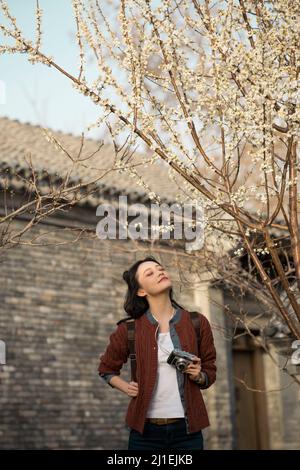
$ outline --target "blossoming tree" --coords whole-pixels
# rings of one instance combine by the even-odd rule
[[[298,189],[299,157],[298,151],[299,129],[299,72],[300,68],[299,33],[299,4],[288,0],[230,0],[213,2],[209,0],[166,0],[72,1],[79,54],[79,69],[76,77],[42,51],[42,10],[36,1],[36,42],[26,38],[11,13],[8,3],[1,0],[2,20],[0,27],[2,37],[0,53],[24,53],[32,64],[40,62],[66,76],[75,88],[99,107],[99,118],[91,127],[106,123],[116,144],[130,141],[132,148],[139,142],[144,150],[151,153],[152,163],[161,160],[167,163],[169,176],[174,179],[179,176],[185,197],[201,204],[207,215],[206,234],[217,233],[220,241],[239,245],[236,256],[247,255],[261,282],[254,288],[261,300],[267,300],[295,338],[300,339],[300,247],[298,217],[299,194]],[[93,53],[95,60],[95,79],[88,80],[86,74],[86,52]],[[281,234],[280,238],[288,241],[288,265],[282,259],[276,229]],[[273,269],[273,280],[260,255],[267,255]],[[250,286],[253,281],[248,271],[242,281]]]

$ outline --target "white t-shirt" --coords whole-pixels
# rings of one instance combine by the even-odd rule
[[[169,332],[158,334],[158,367],[157,378],[152,397],[148,408],[147,417],[152,418],[166,418],[183,417],[185,416],[179,392],[176,368],[167,363],[168,353],[161,349],[160,346],[171,352],[174,348],[174,346]]]

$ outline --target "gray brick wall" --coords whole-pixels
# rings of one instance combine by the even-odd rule
[[[86,449],[127,448],[128,432],[125,426],[125,415],[129,399],[125,394],[106,385],[97,373],[99,354],[104,351],[110,334],[115,327],[116,321],[125,315],[122,306],[126,287],[121,274],[134,260],[128,241],[101,241],[97,239],[51,246],[19,246],[6,252],[0,275],[0,297],[1,303],[0,326],[0,338],[6,342],[7,354],[6,365],[0,366],[1,393],[0,398],[1,419],[0,426],[0,448],[5,449],[71,448]],[[67,232],[53,227],[55,235],[49,234],[48,241],[71,242],[74,236]],[[130,361],[122,368],[122,377],[129,381]],[[39,225],[29,236],[47,231],[52,227]],[[144,251],[135,255],[137,259],[148,253]],[[171,260],[172,256],[167,253],[164,259]]]
[[[100,355],[104,350],[117,321],[126,314],[122,307],[126,287],[121,275],[133,261],[150,253],[145,250],[137,253],[128,241],[112,241],[86,240],[73,244],[74,234],[50,225],[37,226],[30,235],[55,230],[53,235],[49,234],[48,241],[56,241],[64,244],[48,246],[19,246],[6,252],[1,264],[0,277],[0,338],[6,342],[6,365],[0,365],[0,449],[126,449],[128,440],[125,418],[129,397],[110,387],[98,376],[97,369]],[[230,345],[225,339],[221,329],[215,329],[214,333],[218,355],[218,373],[216,385],[203,392],[212,426],[204,430],[205,449],[231,449],[234,445],[234,426],[232,385],[230,381],[231,360]],[[298,417],[291,411],[299,396],[299,390],[292,387],[276,395],[280,404],[280,419],[278,406],[271,406],[273,421],[276,412],[283,431],[277,434],[275,447],[299,448],[299,438],[297,433]],[[183,286],[176,270],[171,268],[176,299],[187,308],[198,308],[203,301]],[[224,316],[221,309],[210,305],[210,322],[226,327]],[[161,258],[168,268],[174,259],[173,250],[166,250]],[[130,361],[122,368],[122,377],[129,381]],[[203,314],[208,301],[203,303]],[[272,385],[272,377],[267,384]]]

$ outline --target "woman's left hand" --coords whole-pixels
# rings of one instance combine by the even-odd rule
[[[201,360],[199,357],[195,356],[194,355],[193,362],[193,363],[188,365],[186,370],[183,372],[188,374],[189,378],[193,380],[197,380],[198,377],[201,370]]]

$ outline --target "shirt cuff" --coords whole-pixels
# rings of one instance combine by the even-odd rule
[[[205,378],[205,382],[202,384],[198,384],[199,387],[204,389],[208,387],[208,376],[206,372],[205,371],[201,371],[202,373],[203,375],[204,373]]]
[[[117,375],[119,374],[109,373],[101,373],[103,374],[99,374],[101,378],[102,378],[107,382],[110,387],[114,388],[109,382],[112,377]]]

